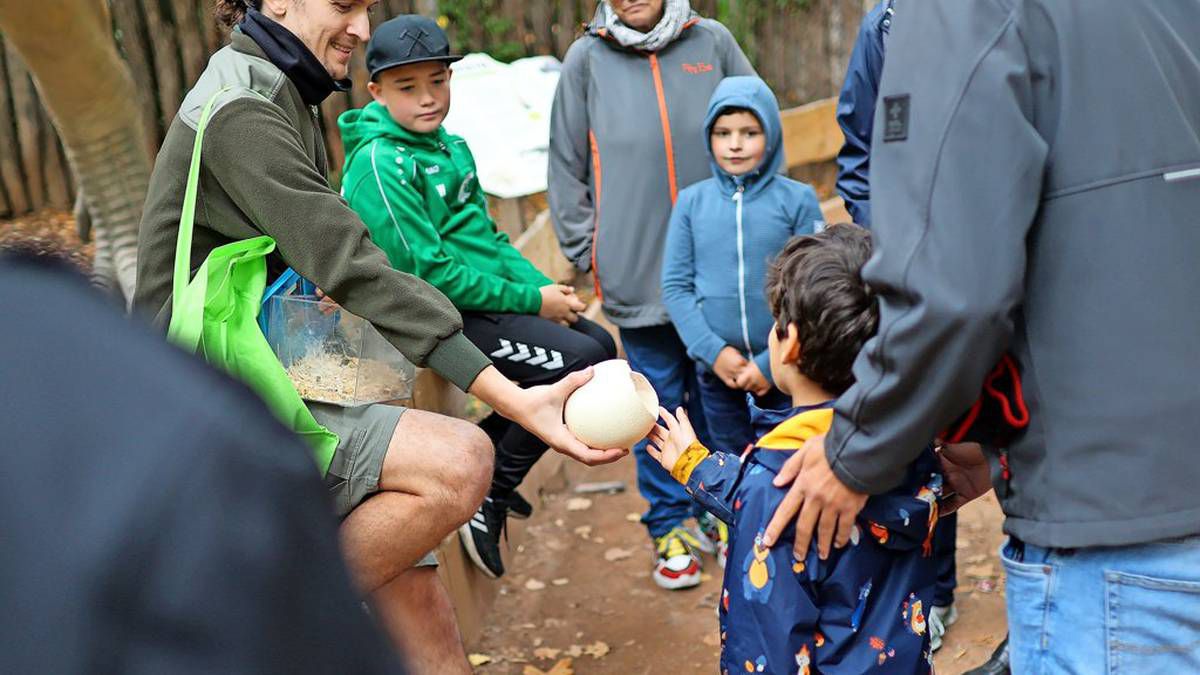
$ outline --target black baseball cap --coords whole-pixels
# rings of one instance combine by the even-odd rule
[[[433,19],[420,15],[401,15],[386,21],[376,29],[367,46],[367,67],[372,80],[383,70],[407,64],[435,61],[440,61],[448,64],[461,60],[463,56],[450,54],[450,45],[446,34]]]

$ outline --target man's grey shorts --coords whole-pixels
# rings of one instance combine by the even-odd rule
[[[400,419],[406,407],[378,404],[351,407],[308,401],[307,405],[317,422],[338,436],[339,442],[325,479],[338,518],[342,519],[369,497],[379,491],[380,476],[389,445]],[[430,552],[416,566],[437,566],[437,560],[434,552]]]

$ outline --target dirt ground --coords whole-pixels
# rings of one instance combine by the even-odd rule
[[[705,557],[705,580],[699,588],[672,592],[660,589],[649,579],[653,552],[643,526],[635,521],[646,505],[636,491],[634,462],[631,457],[612,466],[590,469],[575,465],[567,467],[571,483],[620,480],[628,487],[621,494],[577,495],[571,491],[542,495],[519,550],[510,551],[498,601],[482,636],[468,647],[478,661],[491,659],[477,668],[480,674],[556,675],[602,673],[716,673],[719,652],[716,613],[722,571],[711,557]],[[957,605],[961,614],[934,660],[938,673],[958,674],[983,662],[1006,633],[1000,566],[995,554],[1001,540],[999,506],[991,494],[964,509],[959,520]]]

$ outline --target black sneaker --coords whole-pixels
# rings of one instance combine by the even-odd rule
[[[489,495],[471,519],[459,528],[460,539],[470,559],[490,578],[499,578],[505,573],[500,551],[500,539],[505,523],[507,510],[504,504],[496,502]]]
[[[508,510],[511,517],[518,519],[526,519],[530,517],[533,511],[533,506],[517,492],[513,491],[510,495],[504,502]]]

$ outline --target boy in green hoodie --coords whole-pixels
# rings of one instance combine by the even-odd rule
[[[477,178],[474,158],[464,139],[450,134],[441,125],[450,108],[450,64],[462,57],[451,55],[445,34],[435,22],[419,15],[398,16],[377,28],[368,46],[367,63],[371,78],[368,88],[375,101],[362,109],[348,111],[338,119],[347,153],[343,177],[343,195],[366,224],[375,243],[385,252],[394,267],[422,278],[445,294],[463,314],[465,335],[488,355],[503,375],[526,386],[554,382],[568,373],[616,356],[615,342],[604,329],[580,316],[585,307],[572,288],[553,283],[515,249],[489,216],[485,196]],[[504,574],[498,539],[508,512],[526,518],[532,508],[514,490],[546,449],[540,439],[495,414],[480,423],[497,447],[492,491],[460,533],[467,554],[490,577]]]

